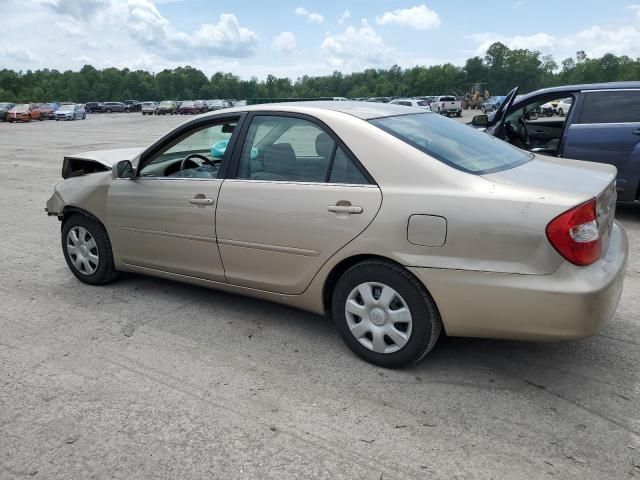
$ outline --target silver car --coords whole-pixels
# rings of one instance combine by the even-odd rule
[[[81,153],[64,158],[63,180],[47,203],[46,212],[62,221],[62,250],[70,270],[80,281],[98,285],[113,281],[119,271],[137,272],[271,300],[332,317],[346,344],[363,359],[387,367],[401,367],[418,361],[432,349],[440,334],[518,339],[571,339],[591,335],[614,314],[623,286],[628,247],[624,229],[615,222],[615,168],[607,165],[536,156],[447,118],[413,107],[363,102],[314,102],[245,106],[203,115],[186,122],[148,147]]]

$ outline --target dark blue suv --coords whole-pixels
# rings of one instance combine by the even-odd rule
[[[486,132],[534,153],[610,164],[618,168],[617,183],[618,201],[640,201],[640,82],[615,82],[609,83],[555,87],[536,91],[516,98],[518,88],[513,89],[495,113],[488,115],[477,115],[472,122],[475,127],[486,127]],[[542,107],[550,102],[565,107],[560,115],[556,113],[550,117],[539,116]]]

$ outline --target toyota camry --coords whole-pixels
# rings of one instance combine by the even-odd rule
[[[82,282],[99,286],[115,279],[119,272],[136,272],[262,298],[331,317],[348,347],[365,360],[386,367],[399,367],[417,362],[433,348],[440,335],[536,340],[573,339],[591,335],[614,314],[622,291],[628,248],[625,230],[614,221],[616,169],[609,165],[552,158],[526,152],[451,119],[413,107],[361,102],[313,102],[246,106],[206,114],[187,121],[146,148],[88,152],[65,156],[60,181],[45,209],[61,221],[62,252],[71,272]]]

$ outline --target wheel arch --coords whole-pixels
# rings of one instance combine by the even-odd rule
[[[58,217],[62,224],[71,216],[75,214],[80,214],[101,225],[107,232],[106,226],[99,218],[90,212],[86,210],[76,206],[69,205],[64,207],[61,215]]]

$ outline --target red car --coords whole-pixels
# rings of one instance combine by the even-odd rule
[[[51,104],[45,103],[41,103],[38,107],[41,112],[44,119],[54,119],[54,113],[57,108],[57,106],[55,107]]]
[[[28,122],[32,120],[43,120],[44,117],[40,109],[38,104],[17,104],[8,112],[7,117],[7,121],[11,123],[15,121],[16,122]]]
[[[179,108],[179,113],[183,115],[186,114],[197,114],[202,113],[201,106],[197,105],[196,102],[192,101],[186,101],[182,102]]]

